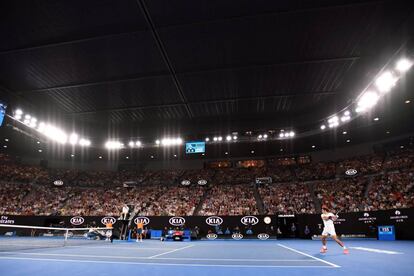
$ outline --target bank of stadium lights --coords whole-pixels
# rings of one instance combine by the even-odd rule
[[[182,144],[183,143],[183,139],[181,138],[164,138],[160,140],[158,138],[155,142],[155,144],[159,146],[159,145],[164,146],[177,146]]]
[[[130,141],[128,144],[130,148],[138,148],[142,146],[142,142],[141,141],[137,141],[133,142],[135,141]]]
[[[213,137],[213,141],[216,142],[220,142],[224,139],[223,138],[222,136],[217,136],[219,137]]]
[[[21,109],[16,109],[13,114],[12,118],[28,127],[33,129],[45,136],[51,140],[58,143],[63,145],[68,142],[73,145],[79,145],[84,147],[92,145],[90,141],[84,138],[80,138],[77,134],[73,133],[68,136],[65,131],[57,127],[47,123],[43,122],[38,122],[38,119],[33,116],[29,114],[25,114]]]
[[[231,136],[232,135],[228,135],[227,137],[226,135],[226,140],[227,142],[231,142],[233,139],[234,141],[238,139],[239,138],[235,135]]]
[[[293,138],[295,136],[295,132],[293,131],[280,131],[279,136],[279,138]]]
[[[105,144],[105,148],[109,150],[113,150],[122,149],[124,146],[124,144],[119,141],[113,140],[108,140]]]
[[[257,136],[257,140],[260,140],[258,141],[263,140],[267,140],[268,136],[267,134],[260,134]]]

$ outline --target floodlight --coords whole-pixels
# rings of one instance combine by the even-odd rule
[[[325,125],[321,125],[320,129],[321,127],[321,130],[323,130],[327,127]]]
[[[222,141],[222,137],[220,135],[218,138],[218,141]]]
[[[413,64],[413,62],[405,58],[401,58],[396,64],[396,70],[397,70],[403,73],[409,70]]]
[[[78,141],[79,137],[76,133],[72,133],[69,138],[69,143],[73,145],[76,145]]]
[[[379,95],[377,93],[370,91],[368,91],[364,93],[358,101],[357,106],[356,112],[363,112],[375,106],[379,99]]]
[[[237,140],[238,138],[235,134],[233,137],[233,140]]]
[[[79,140],[79,145],[83,147],[87,147],[91,145],[91,141],[86,139],[83,139],[83,138]]]
[[[141,147],[142,146],[142,142],[140,141],[136,141],[135,145],[138,147]]]
[[[230,136],[226,136],[226,141],[231,141],[232,137],[229,135]]]
[[[385,93],[389,92],[391,89],[395,84],[397,80],[397,79],[390,71],[386,71],[379,76],[375,82],[376,86],[380,92]]]
[[[134,147],[135,143],[132,141],[131,141],[128,143],[129,147],[132,147],[130,148]]]
[[[205,139],[206,142],[209,142],[210,140],[207,136]]]

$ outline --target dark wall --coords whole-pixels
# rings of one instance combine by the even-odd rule
[[[414,208],[412,209],[405,209],[381,211],[369,212],[343,213],[336,222],[336,230],[338,235],[359,235],[367,237],[376,237],[376,229],[378,225],[394,225],[396,229],[396,235],[397,239],[409,239],[414,240],[414,232],[410,230],[414,228]],[[265,233],[274,234],[270,231],[276,231],[277,227],[280,227],[285,237],[291,237],[285,232],[289,231],[292,222],[297,227],[296,236],[305,238],[304,231],[306,224],[310,229],[312,235],[320,235],[323,227],[320,215],[298,215],[294,217],[285,218],[274,215],[269,216],[271,220],[270,224],[267,224],[263,221],[266,216],[257,216],[249,222],[254,223],[251,227],[254,234]],[[32,225],[41,226],[50,226],[51,223],[56,224],[62,221],[65,227],[85,227],[95,222],[97,226],[103,227],[105,225],[101,222],[104,217],[84,217],[74,222],[73,217],[24,216],[2,215],[0,218],[0,224]],[[184,228],[188,228],[192,229],[197,225],[200,229],[204,236],[209,230],[214,232],[215,227],[207,224],[205,220],[209,217],[195,216],[182,217],[185,221]],[[243,216],[221,216],[222,222],[221,227],[224,231],[228,226],[232,231],[237,225],[243,234],[247,226],[242,223]],[[148,222],[146,226],[150,229],[162,229],[165,227],[172,228],[176,227],[169,222],[172,217],[162,216],[157,217],[147,216]],[[113,227],[121,226],[118,220]],[[0,228],[0,232],[5,230]],[[77,222],[77,226],[73,224]]]

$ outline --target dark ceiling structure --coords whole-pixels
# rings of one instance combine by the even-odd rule
[[[344,107],[357,97],[367,84],[395,54],[413,54],[414,6],[413,1],[325,0],[282,0],[278,1],[258,0],[176,0],[73,0],[1,1],[0,8],[3,12],[0,23],[0,96],[12,109],[19,107],[35,114],[38,118],[52,119],[69,129],[73,128],[84,133],[89,137],[103,140],[109,135],[120,137],[139,137],[153,139],[167,133],[188,136],[250,131],[264,131],[289,127],[299,128],[316,123]],[[400,104],[403,99],[412,97],[414,86],[412,73],[388,103]],[[394,120],[413,115],[411,108],[388,117]],[[413,132],[414,127],[408,122],[400,132]],[[356,128],[365,122],[352,122]],[[390,122],[381,131],[389,128]],[[384,113],[388,106],[382,106]]]

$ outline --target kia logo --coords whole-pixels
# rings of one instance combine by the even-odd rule
[[[62,186],[64,184],[62,180],[56,180],[52,183],[56,186]]]
[[[349,176],[353,176],[357,174],[357,170],[355,169],[350,169],[346,170],[345,174]]]
[[[265,240],[269,239],[269,235],[266,233],[265,233],[258,234],[257,238],[261,240]]]
[[[198,185],[199,185],[203,186],[207,184],[207,181],[203,179],[202,179],[198,181]]]
[[[73,217],[70,219],[70,223],[73,225],[79,225],[83,224],[84,220],[84,218],[79,216],[75,216],[77,217]]]
[[[145,225],[149,224],[150,220],[148,217],[137,217],[134,219],[134,223],[136,224],[141,223],[144,225]]]
[[[217,234],[213,233],[211,233],[207,235],[206,238],[210,240],[215,240],[217,238]]]
[[[243,235],[239,233],[234,233],[233,235],[232,233],[232,238],[236,240],[241,240],[243,237]]]
[[[364,213],[364,217],[369,217],[369,213]]]
[[[183,180],[181,183],[182,185],[187,186],[191,184],[192,183],[188,180]]]
[[[101,223],[104,225],[106,225],[110,223],[111,224],[115,224],[116,220],[114,217],[105,217],[101,219]]]
[[[223,219],[221,217],[215,216],[211,216],[206,219],[206,223],[211,226],[218,226],[222,224],[223,223]]]
[[[174,226],[181,226],[185,224],[185,219],[182,217],[173,217],[169,219],[169,223]]]
[[[400,215],[402,213],[398,210],[396,210],[395,213],[395,215]]]
[[[256,225],[259,221],[259,219],[257,217],[253,216],[244,216],[246,217],[241,218],[241,223],[245,225]]]

